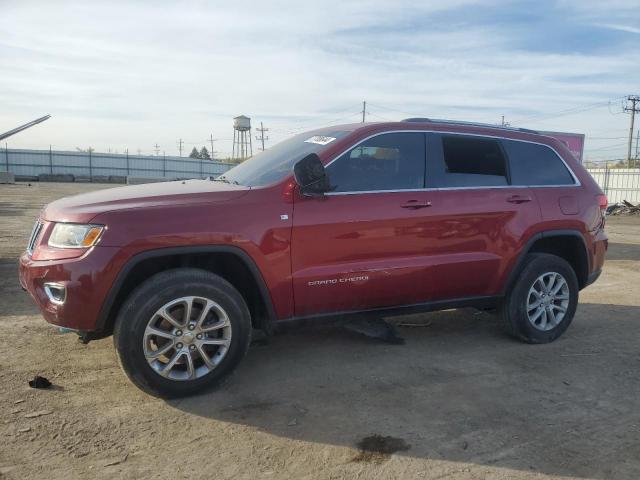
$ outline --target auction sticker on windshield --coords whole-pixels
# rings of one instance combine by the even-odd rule
[[[330,143],[336,139],[335,137],[323,136],[313,136],[303,142],[308,143],[312,143],[322,145],[326,145]]]

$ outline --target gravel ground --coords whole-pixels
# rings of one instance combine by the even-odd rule
[[[495,316],[466,309],[396,318],[398,322],[421,325],[399,328],[407,345],[383,345],[333,327],[291,332],[272,338],[267,345],[254,346],[234,376],[216,391],[180,401],[162,401],[145,395],[130,384],[117,365],[110,338],[81,345],[73,334],[61,334],[44,322],[28,296],[18,287],[16,262],[40,208],[55,198],[108,186],[81,184],[0,185],[0,328],[3,333],[0,373],[0,478],[60,479],[81,478],[290,478],[303,479],[322,478],[539,479],[543,478],[640,479],[640,217],[612,217],[609,222],[610,251],[602,279],[581,293],[580,305],[572,327],[554,344],[531,347],[505,337]],[[48,377],[55,385],[51,390],[30,390],[26,381],[36,374]]]

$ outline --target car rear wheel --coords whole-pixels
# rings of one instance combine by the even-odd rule
[[[114,341],[121,366],[133,383],[146,392],[156,396],[168,398],[190,395],[222,381],[238,364],[248,349],[251,331],[250,314],[242,296],[234,287],[221,277],[206,271],[195,269],[178,269],[160,273],[150,278],[131,294],[121,309],[114,329]]]
[[[566,331],[572,320],[577,307],[579,290],[576,274],[570,264],[563,259],[554,255],[539,253],[527,255],[524,268],[506,297],[502,310],[502,315],[507,330],[511,335],[528,343],[547,343],[555,340]]]

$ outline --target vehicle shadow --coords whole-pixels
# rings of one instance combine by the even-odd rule
[[[526,345],[504,336],[497,317],[468,309],[402,317],[402,321],[424,325],[398,328],[407,341],[405,345],[387,345],[346,332],[337,326],[289,332],[272,338],[267,346],[253,347],[234,376],[222,387],[202,395],[168,403],[179,410],[217,420],[245,425],[281,437],[354,448],[354,461],[370,458],[357,451],[358,442],[371,435],[390,436],[406,445],[398,455],[592,479],[637,478],[640,473],[640,447],[637,440],[640,423],[640,361],[636,342],[640,332],[640,307],[598,304],[582,304],[571,328],[564,337],[550,345]]]

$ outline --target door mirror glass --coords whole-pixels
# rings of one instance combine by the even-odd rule
[[[313,153],[306,156],[294,165],[294,177],[296,182],[300,187],[301,193],[306,196],[320,196],[330,190],[330,183],[323,164],[317,154]]]

